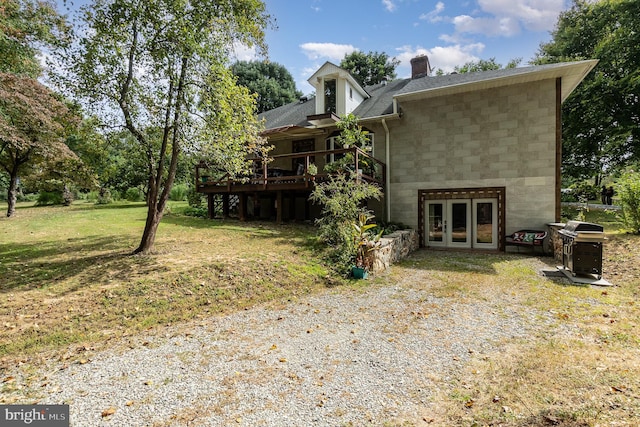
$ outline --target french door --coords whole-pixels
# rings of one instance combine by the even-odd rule
[[[498,249],[498,224],[497,199],[449,199],[447,200],[426,200],[425,246],[440,247]]]

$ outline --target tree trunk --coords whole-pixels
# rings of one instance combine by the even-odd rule
[[[156,200],[149,200],[148,207],[147,217],[143,234],[138,248],[133,252],[134,254],[145,253],[149,253],[153,247],[156,235],[157,229],[164,213],[157,210],[158,204]]]
[[[17,184],[18,180],[17,171],[16,167],[15,170],[10,172],[10,180],[7,197],[8,203],[7,217],[10,217],[14,215],[17,201]]]

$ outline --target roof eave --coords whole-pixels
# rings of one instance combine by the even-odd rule
[[[360,118],[358,118],[358,122],[362,124],[363,123],[377,122],[383,120],[381,119],[389,120],[393,120],[401,118],[401,114],[397,113],[390,113],[392,114],[387,114],[375,116]]]
[[[491,78],[434,88],[430,88],[402,94],[394,95],[394,99],[400,101],[408,101],[464,93],[484,89],[488,89],[515,84],[558,78],[562,78],[562,102],[566,99],[587,75],[597,64],[599,60],[587,60],[581,61],[566,63],[553,68],[533,70],[519,74]]]

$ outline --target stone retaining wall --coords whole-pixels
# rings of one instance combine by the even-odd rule
[[[416,230],[400,230],[385,236],[380,239],[381,247],[377,250],[372,252],[373,260],[372,259],[373,272],[377,272],[384,271],[392,264],[406,257],[412,252],[419,248],[419,238]]]

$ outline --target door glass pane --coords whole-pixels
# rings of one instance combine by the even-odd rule
[[[436,204],[428,204],[429,209],[428,218],[428,240],[431,242],[443,242],[443,224],[444,220],[443,215],[443,204],[438,203]]]
[[[452,203],[451,208],[451,221],[452,219],[451,228],[451,241],[457,243],[463,243],[468,241],[467,216],[467,211],[468,203]]]
[[[493,203],[489,202],[485,203],[478,202],[476,206],[476,218],[477,224],[476,239],[476,243],[482,243],[493,244]]]

